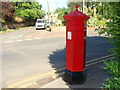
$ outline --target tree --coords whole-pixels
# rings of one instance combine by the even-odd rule
[[[106,36],[110,42],[111,42],[114,47],[115,48],[112,48],[111,52],[112,50],[112,52],[115,56],[115,57],[112,61],[108,62],[107,62],[106,66],[107,64],[107,68],[108,72],[112,75],[112,78],[109,79],[104,86],[107,88],[109,88],[120,89],[120,76],[119,78],[120,72],[119,73],[120,67],[120,10],[119,5],[120,7],[120,2],[109,2],[109,7],[111,7],[107,10],[110,11],[109,18],[109,22],[106,23],[106,27],[104,28],[99,27],[97,30],[98,30],[100,34],[106,34]],[[103,17],[108,19],[108,17],[104,17],[106,16]]]
[[[111,14],[109,16],[109,22],[106,23],[106,27],[104,28],[100,28],[96,29],[98,30],[100,34],[106,33],[106,36],[110,38],[109,39],[111,42],[115,47],[113,51],[113,52],[116,56],[117,60],[119,60],[120,63],[120,53],[119,55],[120,51],[120,28],[119,30],[120,26],[120,12],[119,14],[120,10],[120,7],[119,9],[120,3],[120,2],[110,2],[109,4],[111,8],[109,8],[108,12],[109,10]],[[106,18],[106,16],[103,17]]]
[[[14,13],[15,10],[11,2],[2,2],[0,3],[2,7],[2,9],[0,9],[0,13],[2,14],[2,20],[9,21],[11,21],[13,16],[14,14],[15,16],[15,11]],[[9,8],[8,9],[8,7],[9,7]]]
[[[44,12],[41,10],[42,6],[41,4],[40,6],[38,2],[34,2],[36,1],[34,0],[31,2],[28,1],[30,0],[22,0],[22,2],[13,2],[13,6],[15,7],[16,16],[19,16],[23,18],[27,21],[36,20],[38,18],[42,18],[44,16]]]
[[[55,11],[55,13],[58,13],[58,17],[57,17],[60,21],[61,19],[64,26],[65,24],[65,19],[64,21],[63,16],[67,14],[67,12],[65,8],[57,8]]]
[[[67,9],[65,8],[57,8],[54,13],[58,13],[58,17],[56,17],[60,20],[62,20],[62,24],[65,25],[66,23],[66,22],[63,18],[63,16],[75,10],[75,5],[78,3],[73,2],[69,2],[68,4],[68,8]],[[81,5],[81,3],[79,3],[77,4],[81,7],[78,9],[82,10]]]
[[[68,6],[67,11],[69,13],[75,10],[75,5],[78,4],[79,6],[80,11],[82,11],[82,2],[70,2],[66,5]]]

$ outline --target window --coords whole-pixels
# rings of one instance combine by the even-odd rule
[[[39,21],[36,22],[38,23],[44,23],[44,21],[43,20],[39,20]]]

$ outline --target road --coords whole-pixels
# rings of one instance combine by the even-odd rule
[[[9,44],[9,42],[18,40],[22,38],[23,40],[23,36],[25,36],[31,33],[35,32],[35,27],[28,27],[30,28],[25,28],[18,30],[16,30],[12,32],[5,32],[7,33],[0,34],[0,39],[2,36],[2,43],[4,43],[8,42]]]
[[[46,73],[55,69],[59,69],[65,67],[65,37],[58,37],[40,38],[36,38],[32,37],[32,39],[25,38],[25,36],[33,34],[36,31],[34,27],[30,27],[32,28],[27,28],[20,30],[3,34],[2,33],[3,41],[1,44],[2,46],[2,81],[3,87],[10,85],[25,79]],[[104,56],[111,54],[108,51],[112,46],[108,43],[106,39],[96,34],[89,33],[89,36],[87,36],[87,46],[86,59],[87,61]],[[40,33],[47,32],[45,31],[40,31]],[[25,30],[27,31],[24,31]],[[51,33],[52,35],[52,32]]]

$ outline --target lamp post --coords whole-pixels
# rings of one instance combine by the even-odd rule
[[[50,20],[50,11],[49,4],[49,0],[47,0],[48,12],[48,21],[49,27],[49,31],[51,31]]]
[[[81,1],[83,1],[82,5],[83,4],[82,11],[84,14],[84,3],[85,5],[84,0]]]

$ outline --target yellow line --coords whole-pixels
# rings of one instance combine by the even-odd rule
[[[90,66],[98,63],[101,62],[108,60],[111,58],[115,58],[113,57],[111,57],[109,58],[95,62],[87,65],[85,66]],[[18,88],[26,88],[31,85],[33,85],[34,81],[33,83],[29,83],[21,86]],[[63,68],[56,71],[64,70],[66,68]]]
[[[16,86],[24,83],[29,81],[34,80],[41,77],[55,73],[56,71],[60,71],[65,69],[66,68],[62,68],[60,69],[51,71],[47,73],[33,77],[29,78],[25,80],[20,81],[11,85],[7,86],[8,88],[12,88]],[[113,54],[109,55],[108,55],[100,58],[94,59],[90,61],[87,62],[87,63],[101,59],[109,56],[112,56]],[[27,83],[26,86],[28,86]],[[30,84],[30,83],[29,82],[29,84]]]
[[[18,87],[21,88],[27,88],[29,86],[33,85],[33,83],[28,83],[28,84]]]
[[[32,85],[35,85],[37,83],[35,82],[31,82],[33,83],[29,83],[21,86],[18,88],[26,88]],[[55,76],[59,76],[59,74],[55,74]],[[59,73],[61,74],[65,73],[63,72]],[[64,69],[66,68],[62,68],[62,70]],[[53,76],[52,75],[52,77],[53,77]]]
[[[85,66],[90,66],[95,64],[101,62],[108,60],[112,58],[113,58],[115,57],[112,57],[102,60],[95,62],[87,65]]]
[[[45,76],[53,73],[57,71],[56,70],[52,70],[54,71],[51,71],[47,73],[33,77],[25,80],[23,80],[14,84],[8,86],[8,88],[10,88],[14,87],[18,85],[26,82],[29,81],[39,78],[43,76]]]
[[[66,69],[64,68],[62,68],[60,69],[56,70],[59,71]]]
[[[102,59],[113,55],[115,54],[111,54],[111,55],[104,56],[99,58],[88,61],[85,63],[88,63],[99,60],[100,59]]]

